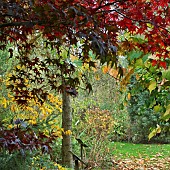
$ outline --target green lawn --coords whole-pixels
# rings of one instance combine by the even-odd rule
[[[157,156],[155,157],[161,158],[170,157],[170,144],[136,144],[128,143],[112,142],[110,146],[110,149],[113,150],[113,156],[120,158],[128,158],[132,157],[141,158],[151,158]]]

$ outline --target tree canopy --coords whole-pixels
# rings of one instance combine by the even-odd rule
[[[95,51],[99,58],[106,57],[111,50],[115,52],[113,46],[118,47],[119,46],[117,38],[118,34],[126,30],[133,34],[143,34],[147,40],[147,43],[141,44],[136,42],[135,45],[147,52],[151,52],[153,53],[158,52],[160,57],[168,57],[167,48],[169,45],[169,15],[169,5],[168,0],[159,0],[161,1],[151,0],[146,1],[140,0],[139,1],[133,0],[106,0],[63,0],[12,0],[10,1],[2,0],[0,4],[1,6],[1,23],[0,21],[1,34],[0,39],[4,42],[8,40],[13,41],[28,41],[28,34],[32,34],[37,31],[41,31],[45,37],[52,41],[57,39],[56,48],[61,42],[70,45],[76,44],[80,39],[84,39],[83,52],[83,56],[81,56],[84,60],[86,59],[89,49],[93,49]],[[132,49],[134,46],[130,43],[128,48]],[[25,47],[29,49],[29,45]]]
[[[117,66],[117,53],[126,54],[126,52],[137,49],[147,53],[155,54],[155,58],[152,59],[153,66],[154,65],[162,66],[166,68],[166,58],[169,58],[169,47],[170,43],[169,26],[170,19],[169,16],[169,0],[149,0],[147,1],[141,0],[75,0],[2,0],[0,3],[0,39],[1,43],[0,47],[2,50],[7,42],[14,42],[19,53],[18,58],[25,67],[34,70],[35,76],[39,76],[41,70],[47,73],[49,72],[49,65],[54,65],[61,70],[62,75],[66,75],[70,76],[75,69],[75,66],[65,60],[71,53],[77,56],[84,63],[88,63],[90,67],[95,65],[90,59],[89,51],[93,51],[96,56],[96,59],[100,60],[102,64],[106,62],[110,63],[118,69],[122,69]],[[48,55],[44,61],[37,57],[31,60],[28,56],[30,51],[37,48],[35,44],[39,36],[39,32],[44,40],[44,48],[49,47],[56,50],[57,58],[51,59]],[[48,77],[52,88],[58,88],[59,84],[55,86],[54,77],[56,78],[61,77],[61,74],[56,74]],[[140,35],[137,37],[128,39],[120,40],[119,36],[127,32],[131,35]],[[46,92],[41,89],[34,89],[31,93],[35,96],[35,92],[41,94],[41,99],[45,99]],[[66,84],[74,84],[72,86],[80,82],[69,79]],[[67,57],[63,58],[63,50],[60,49],[64,45],[66,56]],[[14,48],[10,48],[9,51],[12,58]],[[15,81],[19,77],[13,76],[11,80]],[[80,41],[82,45],[78,48],[75,48]],[[141,42],[140,34],[145,38]],[[20,90],[20,93],[23,98],[23,91]],[[24,97],[27,98],[28,94],[25,92]],[[39,70],[38,70],[34,67],[39,67]],[[62,91],[62,87],[58,89]],[[22,74],[27,74],[22,71]],[[20,85],[21,87],[25,85]]]

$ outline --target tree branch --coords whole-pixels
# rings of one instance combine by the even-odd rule
[[[0,28],[8,27],[15,26],[21,26],[32,27],[37,24],[41,24],[44,22],[40,21],[26,21],[22,22],[12,22],[0,24]]]

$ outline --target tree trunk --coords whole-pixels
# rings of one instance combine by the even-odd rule
[[[70,96],[65,92],[67,91],[63,90],[62,97],[62,127],[65,130],[63,131],[72,130],[72,114],[71,109]],[[67,167],[69,168],[73,168],[73,157],[71,153],[72,151],[71,136],[72,135],[65,135],[63,132],[62,147],[62,165]],[[71,152],[69,152],[70,150]]]

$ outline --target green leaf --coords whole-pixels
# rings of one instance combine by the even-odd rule
[[[138,66],[144,66],[143,62],[141,58],[140,58],[136,60],[135,64],[136,68]]]
[[[134,50],[132,51],[131,51],[128,55],[130,59],[130,61],[131,61],[140,57],[142,57],[140,56],[144,53],[140,51],[136,51]]]
[[[148,88],[150,92],[151,93],[157,86],[157,85],[156,81],[152,81],[149,86]]]
[[[148,137],[149,139],[149,140],[153,137],[158,133],[161,133],[161,128],[158,124],[156,128],[157,129],[155,129],[150,133]]]
[[[162,77],[168,80],[170,80],[170,67],[169,69],[162,72]]]
[[[156,135],[156,129],[154,129],[149,135],[149,137],[148,135],[149,140]]]
[[[157,106],[154,106],[154,110],[155,112],[159,112],[162,108],[163,107],[159,105],[155,105]]]
[[[82,67],[83,65],[83,64],[82,60],[75,60],[73,63],[77,66]]]
[[[142,59],[143,63],[144,63],[148,60],[148,56],[151,54],[147,54],[143,56]]]
[[[162,119],[166,121],[170,119],[170,103],[166,108],[166,112],[163,114]]]
[[[94,52],[90,50],[89,52],[89,56],[94,60],[96,57],[97,56],[93,53]]]

